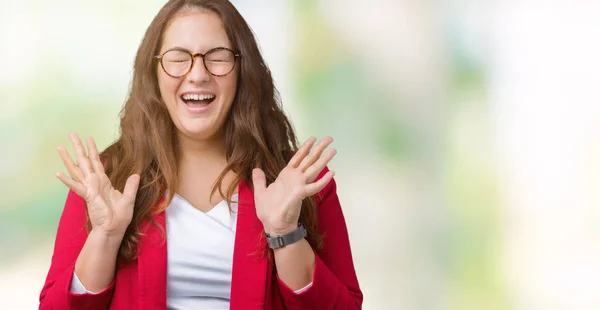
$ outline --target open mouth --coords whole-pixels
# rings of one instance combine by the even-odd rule
[[[192,106],[203,105],[207,105],[213,102],[216,98],[217,97],[213,94],[185,94],[181,96],[182,101],[187,105]]]

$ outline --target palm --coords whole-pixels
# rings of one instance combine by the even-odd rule
[[[306,182],[302,172],[292,168],[286,167],[281,171],[276,180],[267,187],[263,193],[255,196],[255,203],[257,207],[257,216],[262,221],[268,220],[269,216],[276,218],[287,219],[293,219],[288,223],[281,223],[293,225],[294,219],[299,217],[301,201],[306,196],[304,192],[304,186]],[[288,208],[276,208],[275,210],[266,206],[292,206]]]
[[[121,210],[123,202],[122,193],[114,189],[108,177],[104,174],[100,175],[96,174],[90,174],[83,178],[82,184],[85,186],[85,193],[81,196],[87,201],[89,215],[93,226],[100,227],[107,231],[110,231],[116,229],[118,225],[114,219],[117,218],[131,218],[132,214],[121,214],[120,216],[116,214],[116,210]]]
[[[86,201],[90,221],[93,228],[109,234],[123,234],[131,221],[133,214],[133,207],[139,182],[139,176],[133,175],[128,179],[123,193],[115,189],[106,175],[93,139],[88,138],[87,142],[88,150],[88,156],[78,136],[70,135],[77,155],[77,164],[73,163],[70,156],[64,148],[60,147],[59,152],[71,178],[67,177],[59,172],[56,176],[66,185]]]
[[[313,148],[316,139],[312,138],[306,141],[291,159],[288,164],[279,174],[275,181],[267,187],[264,172],[256,167],[253,172],[254,194],[257,216],[268,231],[277,233],[292,230],[297,226],[301,209],[302,200],[322,190],[331,180],[334,174],[330,171],[318,180],[314,180],[336,154],[336,149],[330,149],[321,157],[323,150],[334,140],[328,137],[322,140]]]

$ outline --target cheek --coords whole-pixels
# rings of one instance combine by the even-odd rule
[[[237,89],[237,75],[235,75],[223,81],[222,86],[223,89],[226,94],[227,92],[227,96],[232,100],[236,93]]]
[[[227,90],[228,94],[232,97],[235,96],[237,86],[237,82],[238,81],[234,80],[230,82],[229,82],[227,86]]]
[[[165,103],[168,103],[173,100],[174,95],[176,92],[178,85],[177,80],[169,77],[161,71],[162,72],[158,72],[157,79],[160,92],[162,98]]]

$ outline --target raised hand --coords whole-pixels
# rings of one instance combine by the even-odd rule
[[[73,161],[67,150],[61,146],[57,149],[70,177],[58,172],[55,176],[86,201],[92,230],[110,236],[122,237],[131,221],[133,216],[134,204],[139,184],[140,176],[135,174],[128,178],[123,193],[113,188],[112,184],[105,173],[104,166],[100,159],[95,143],[91,137],[86,138],[87,152],[77,134],[71,134],[70,137],[74,147],[77,161]]]
[[[325,137],[313,147],[317,138],[311,137],[305,142],[291,159],[288,164],[279,174],[275,181],[267,187],[264,172],[257,167],[253,171],[254,195],[257,215],[263,224],[266,233],[280,235],[295,230],[297,227],[303,199],[319,192],[330,182],[334,175],[334,171],[328,171],[322,178],[315,182],[316,177],[336,154],[336,149],[330,149],[322,156],[323,150],[334,140],[330,137]]]

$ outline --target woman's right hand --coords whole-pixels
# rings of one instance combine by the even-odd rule
[[[88,152],[86,156],[86,151],[79,137],[75,134],[71,134],[70,137],[75,150],[77,162],[73,161],[67,150],[61,146],[57,148],[63,162],[68,171],[70,177],[60,172],[56,174],[57,178],[86,201],[89,217],[93,231],[111,237],[123,237],[128,226],[132,220],[135,201],[140,179],[140,175],[134,174],[127,179],[123,194],[114,188],[106,174],[94,141],[90,136],[86,140]]]

